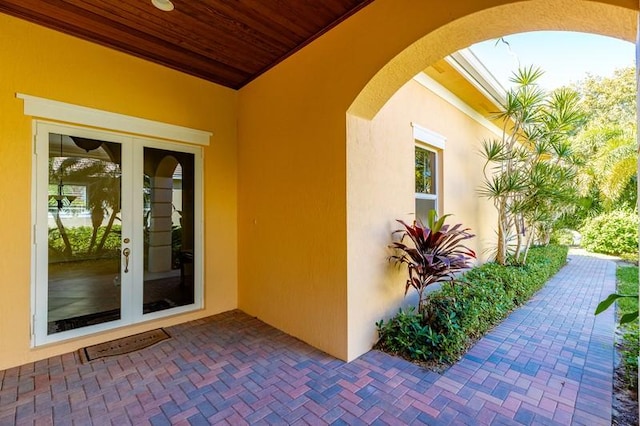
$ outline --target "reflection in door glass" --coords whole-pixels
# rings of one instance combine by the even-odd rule
[[[194,164],[194,154],[144,147],[144,274],[143,313],[154,312],[194,303]]]
[[[51,334],[120,319],[120,289],[119,284],[120,262],[120,207],[121,145],[114,143],[51,133],[49,137],[48,238],[48,322],[47,333]]]

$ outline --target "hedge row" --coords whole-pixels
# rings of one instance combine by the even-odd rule
[[[566,263],[567,247],[551,245],[531,248],[526,266],[501,266],[494,263],[486,263],[467,272],[459,279],[463,284],[445,286],[430,295],[429,312],[424,318],[413,309],[402,310],[387,322],[381,321],[377,323],[380,338],[375,348],[413,360],[424,361],[453,362],[465,352],[469,345],[506,317],[514,308],[524,303],[537,291]]]
[[[93,228],[89,226],[81,226],[77,227],[71,227],[65,228],[65,232],[71,244],[71,251],[74,256],[81,257],[87,254],[93,232]],[[104,251],[111,251],[119,249],[121,244],[121,225],[113,225],[110,233],[107,237],[103,247]],[[49,249],[60,254],[64,252],[66,247],[58,228],[49,228],[48,233],[48,237]],[[95,244],[99,243],[103,237],[106,227],[100,227],[98,230]]]

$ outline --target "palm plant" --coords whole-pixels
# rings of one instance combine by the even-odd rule
[[[481,153],[485,161],[483,169],[485,179],[479,193],[493,202],[498,214],[496,262],[503,265],[507,263],[508,236],[515,235],[515,245],[514,258],[516,263],[524,264],[530,247],[536,237],[548,238],[552,224],[573,205],[573,181],[575,174],[575,162],[567,138],[583,120],[578,108],[578,97],[576,91],[561,89],[547,95],[536,83],[543,71],[531,67],[517,71],[512,80],[517,86],[507,93],[502,112],[496,115],[504,122],[502,138],[484,141]]]
[[[93,251],[97,253],[101,251],[105,243],[119,212],[120,196],[120,190],[114,190],[120,187],[120,177],[119,169],[114,163],[101,160],[79,157],[65,157],[57,163],[51,160],[49,169],[50,181],[81,182],[86,186],[87,190],[86,206],[90,213],[93,228],[90,242],[87,250],[87,254]],[[72,246],[60,216],[60,208],[53,208],[53,216],[65,246],[64,254],[68,257],[72,255]],[[105,217],[110,212],[109,221],[100,241],[97,240],[99,230]]]
[[[114,167],[114,163],[98,160],[83,159],[82,166],[70,174],[70,178],[85,182],[87,185],[87,207],[90,212],[93,231],[87,254],[93,251],[100,252],[107,238],[119,211],[120,195],[119,189],[120,185],[118,168]],[[109,221],[100,241],[97,241],[98,232],[106,215],[109,215]]]
[[[634,128],[625,129],[611,128],[602,136],[604,140],[598,148],[595,154],[587,163],[587,168],[593,178],[591,183],[597,186],[601,199],[606,207],[611,208],[618,204],[627,200],[621,200],[625,187],[635,178],[637,171],[637,146]],[[629,207],[635,207],[635,199],[629,200]]]
[[[56,163],[51,156],[49,159],[49,181],[51,185],[58,185],[59,191],[62,191],[62,181],[67,178],[68,170],[72,169],[77,163],[77,159],[73,158],[63,158],[61,162]],[[62,205],[56,203],[54,208],[52,209],[52,213],[61,238],[64,244],[64,256],[71,257],[73,249],[65,227],[60,216],[60,212]]]
[[[416,220],[413,224],[408,224],[398,219],[398,222],[403,225],[403,229],[397,230],[393,234],[402,234],[400,240],[392,243],[390,247],[396,250],[398,254],[391,256],[390,260],[407,266],[409,276],[405,285],[405,296],[410,288],[414,288],[418,294],[418,312],[424,316],[426,314],[427,298],[426,290],[430,285],[440,282],[454,282],[455,274],[470,267],[470,261],[476,257],[475,252],[462,244],[463,241],[474,237],[467,228],[462,228],[462,224],[457,224],[451,227],[443,223],[449,215],[445,215],[438,219],[435,210],[430,210],[428,217],[428,222],[426,226]],[[404,243],[405,237],[411,241],[410,246]]]

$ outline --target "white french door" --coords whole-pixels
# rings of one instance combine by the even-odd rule
[[[200,308],[202,304],[202,229],[202,159],[201,148],[179,144],[78,127],[42,122],[37,122],[34,162],[34,219],[33,342],[36,346]]]

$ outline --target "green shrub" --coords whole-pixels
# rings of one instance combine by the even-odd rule
[[[422,324],[422,315],[418,314],[412,306],[406,310],[400,309],[398,313],[386,323],[382,320],[376,323],[380,334],[388,337],[378,343],[378,348],[386,352],[396,354],[411,360],[429,360],[429,354],[433,352],[434,346],[439,344],[439,336],[433,333],[430,327]]]
[[[552,244],[554,244],[570,246],[574,245],[574,236],[571,230],[567,229],[557,229],[552,232],[550,240]]]
[[[88,226],[81,226],[79,227],[71,227],[64,229],[67,235],[71,244],[72,256],[76,258],[86,256],[90,245],[93,228]],[[58,228],[50,228],[48,231],[48,239],[49,249],[51,254],[58,254],[53,257],[61,257],[65,249],[64,243]],[[118,250],[121,244],[120,229],[120,225],[113,225],[110,232],[105,241],[103,248],[103,252],[108,252]],[[106,229],[105,227],[100,227],[97,232],[96,245],[101,240]]]
[[[452,285],[446,284],[439,290],[429,295],[425,315],[420,315],[412,309],[399,311],[397,315],[386,322],[381,320],[376,324],[380,338],[375,348],[398,355],[410,360],[433,361],[449,363],[459,358],[470,344],[506,317],[511,310],[525,302],[537,291],[565,264],[568,250],[563,246],[532,247],[526,266],[501,266],[495,263],[488,263],[470,270],[460,278],[462,285]]]
[[[617,255],[628,253],[638,253],[638,217],[636,213],[628,211],[619,210],[603,214],[587,220],[582,230],[582,244],[587,250],[598,253]]]

